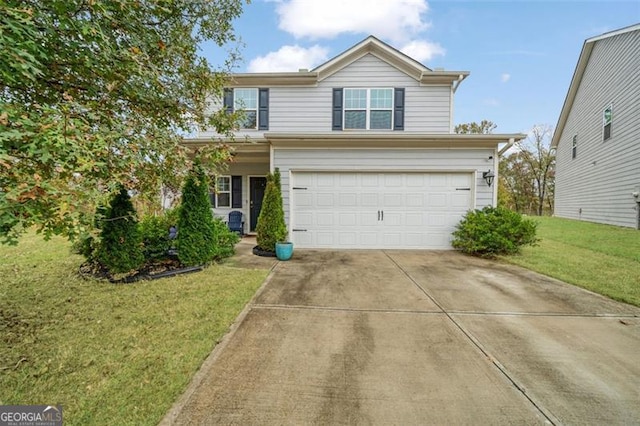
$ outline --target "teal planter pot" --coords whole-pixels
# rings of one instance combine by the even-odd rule
[[[293,244],[289,242],[284,242],[282,243],[276,243],[276,256],[278,260],[285,261],[291,259],[293,252]]]

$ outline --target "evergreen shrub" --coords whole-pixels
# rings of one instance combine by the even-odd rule
[[[453,247],[463,252],[482,257],[494,257],[500,255],[511,255],[519,253],[522,246],[529,245],[535,245],[538,240],[536,237],[537,223],[530,219],[523,218],[520,214],[501,206],[495,207],[488,206],[480,210],[469,211],[458,225],[453,233]]]
[[[275,173],[267,175],[267,183],[261,209],[256,228],[257,245],[261,250],[275,252],[275,246],[276,242],[284,242],[287,237],[287,230],[284,218],[280,181],[280,170],[276,168]]]

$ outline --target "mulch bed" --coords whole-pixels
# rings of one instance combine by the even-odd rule
[[[253,249],[252,251],[254,255],[265,257],[276,257],[276,253],[274,252],[261,249],[260,247],[256,245]]]
[[[85,262],[80,266],[79,271],[82,276],[90,278],[105,279],[112,283],[132,283],[141,280],[150,280],[175,276],[181,274],[200,271],[204,266],[184,266],[176,259],[170,258],[147,264],[139,270],[130,273],[118,274],[112,274],[103,265],[93,262]]]

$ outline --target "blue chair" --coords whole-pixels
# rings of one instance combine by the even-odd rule
[[[228,227],[230,231],[238,233],[241,237],[244,233],[244,228],[243,213],[240,211],[230,211],[228,218]]]

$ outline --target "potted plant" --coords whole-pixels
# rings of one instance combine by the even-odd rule
[[[280,182],[280,170],[276,168],[275,172],[267,176],[267,182],[261,210],[256,229],[257,237],[257,245],[254,249],[254,254],[265,256],[277,256],[279,260],[287,260],[291,258],[293,248],[293,244],[286,241],[288,232],[285,224]]]

